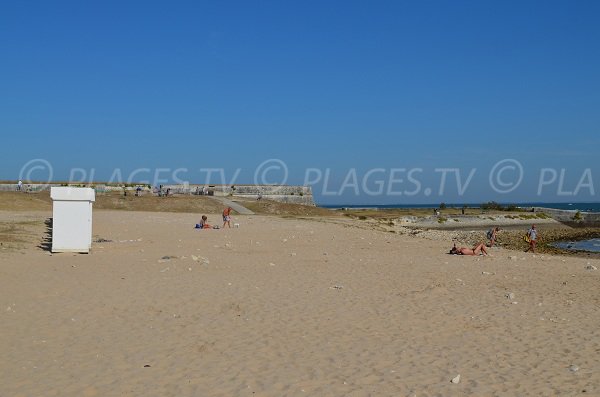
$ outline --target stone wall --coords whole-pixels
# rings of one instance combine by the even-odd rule
[[[220,193],[225,196],[229,196],[256,199],[260,197],[274,201],[315,206],[311,187],[302,186],[284,186],[262,185],[235,185],[234,187],[230,186],[221,186]]]
[[[564,210],[539,207],[535,207],[532,209],[536,212],[543,212],[560,222],[575,226],[600,226],[600,212],[586,212],[574,210]],[[576,219],[577,213],[579,213],[579,219]]]
[[[199,191],[206,187],[211,195],[229,197],[235,197],[251,199],[257,199],[261,198],[280,202],[298,204],[311,206],[315,206],[311,187],[305,186],[299,186],[253,185],[237,185],[233,186],[227,185],[188,185],[175,184],[171,185],[163,185],[163,190],[170,189],[171,194],[193,194]],[[123,192],[123,187],[111,185],[95,184],[93,186],[98,194],[115,191],[118,192]],[[23,184],[23,190],[36,191],[48,190],[52,186],[62,186],[59,184]],[[0,191],[16,191],[18,184],[0,184]],[[131,186],[124,188],[129,191],[135,191],[136,186]],[[145,185],[141,185],[145,192],[151,190]]]
[[[171,188],[172,192],[180,194],[192,194],[206,187],[210,194],[217,196],[246,198],[255,200],[261,198],[281,202],[305,205],[313,206],[315,205],[311,188],[307,186],[291,186],[285,185],[283,186],[273,185],[190,185],[186,186],[182,185],[165,185],[164,188]]]
[[[23,183],[22,188],[23,191],[27,191],[36,192],[40,191],[49,190],[53,186],[62,186],[59,184],[29,184]],[[0,184],[0,191],[17,191],[17,183],[12,184]]]

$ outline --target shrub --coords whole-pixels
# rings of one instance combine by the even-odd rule
[[[501,210],[503,209],[501,205],[494,201],[492,201],[485,203],[481,204],[481,208],[485,210]]]

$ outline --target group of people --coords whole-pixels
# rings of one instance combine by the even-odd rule
[[[198,229],[221,229],[218,225],[213,226],[208,223],[208,218],[206,215],[202,215],[201,219],[195,227]],[[226,207],[222,213],[223,223],[223,228],[227,227],[231,229],[231,212],[234,210],[230,207]]]
[[[209,192],[208,187],[205,186],[201,188],[198,186],[196,189],[194,194],[197,195],[209,195]]]
[[[449,253],[459,255],[469,255],[473,256],[484,255],[488,255],[486,247],[493,247],[497,238],[497,234],[500,230],[500,227],[495,227],[487,231],[486,236],[489,241],[488,245],[482,242],[477,244],[471,248],[465,247],[457,247],[455,243]],[[532,225],[531,227],[523,238],[529,245],[525,252],[529,252],[530,251],[534,253],[539,235],[535,225]]]
[[[22,180],[20,178],[16,186],[16,191],[19,192],[24,192],[29,193],[33,191],[33,189],[31,185],[30,184],[24,185]]]

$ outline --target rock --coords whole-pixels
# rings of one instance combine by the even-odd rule
[[[597,267],[593,265],[588,264],[585,268],[586,270],[593,271],[597,270]]]
[[[509,299],[510,300],[514,300],[515,298],[515,294],[511,292],[511,293],[506,294],[505,297]]]
[[[511,260],[515,260],[515,262],[518,258],[517,256],[513,255],[509,256],[510,261]]]
[[[191,255],[192,260],[197,261],[199,261],[199,257],[195,255]]]
[[[579,367],[576,365],[571,365],[570,367],[569,365],[569,370],[574,373],[578,371],[579,371]]]
[[[451,380],[451,383],[455,384],[459,384],[460,383],[461,375],[459,374]]]

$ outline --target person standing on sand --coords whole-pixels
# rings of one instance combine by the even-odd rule
[[[223,212],[223,227],[224,229],[227,224],[230,229],[231,227],[231,213],[232,209],[231,207],[227,207]]]
[[[17,191],[22,191],[22,180],[19,179],[17,186]]]
[[[529,239],[529,246],[527,250],[524,251],[527,252],[530,250],[534,253],[535,253],[535,249],[538,236],[538,233],[535,226],[536,225],[532,225],[530,230],[526,233]]]

